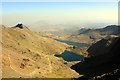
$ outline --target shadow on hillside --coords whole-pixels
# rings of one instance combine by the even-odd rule
[[[120,57],[120,37],[115,39],[117,40],[116,42],[113,46],[112,44],[111,50],[110,48],[109,52],[105,53],[101,55],[92,57],[90,58],[86,58],[85,61],[81,62],[78,63],[70,67],[73,69],[77,72],[82,75],[83,75],[85,76],[78,78],[80,79],[91,78],[95,76],[99,76],[104,74],[107,73],[108,73],[116,69],[120,69],[120,59],[119,61]],[[101,51],[101,53],[105,52],[106,51]]]

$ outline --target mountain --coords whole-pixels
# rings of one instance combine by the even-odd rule
[[[19,24],[13,27],[6,27],[2,25],[0,26],[2,29],[2,42],[0,42],[2,45],[2,77],[5,78],[74,78],[79,76],[79,74],[77,73],[69,67],[63,63],[65,62],[60,58],[55,57],[54,54],[56,53],[60,54],[60,53],[64,52],[64,51],[68,45],[60,42],[58,42],[54,40],[43,36],[33,32],[24,25],[23,24]]]
[[[83,43],[91,44],[96,42],[102,39],[103,38],[104,38],[110,35],[120,35],[120,26],[118,25],[110,25],[108,26],[104,27],[106,28],[93,29],[89,29],[83,28],[79,30],[78,31],[76,34],[72,35],[67,38],[68,40],[76,42]]]
[[[119,48],[120,40],[119,33],[120,27],[114,25],[108,26],[104,28],[98,29],[82,29],[77,32],[76,32],[72,35],[66,37],[69,41],[87,43],[92,45],[93,46],[82,48],[74,46],[70,46],[62,42],[56,40],[47,36],[43,36],[43,35],[39,33],[33,32],[31,28],[30,29],[26,26],[22,24],[17,24],[16,26],[12,27],[6,27],[3,25],[0,26],[1,29],[2,27],[2,40],[0,43],[2,46],[2,74],[3,78],[78,78],[78,77],[83,75],[83,77],[87,78],[91,78],[105,74],[109,73],[114,72],[114,70],[120,69],[119,60],[120,57],[119,52]],[[60,58],[55,56],[61,55],[62,57],[66,57],[66,53],[70,55],[73,54],[80,55],[84,58],[82,60],[78,62],[79,59],[77,59],[77,62],[67,62]],[[71,58],[67,56],[67,60]],[[69,30],[67,31],[64,29],[67,33]],[[71,68],[69,67],[72,66]]]
[[[119,36],[106,36],[108,37],[104,38],[91,46],[90,46],[88,50],[87,50],[89,53],[90,54],[93,56],[98,56],[109,52],[114,45],[115,45],[118,40],[115,38]],[[103,51],[102,53],[100,52]]]
[[[102,34],[106,34],[110,35],[113,34],[111,35],[116,35],[120,34],[120,26],[114,25],[110,25],[102,29],[99,29],[100,32],[102,32]]]
[[[117,34],[115,35],[119,34],[120,30],[120,26],[118,25],[109,25],[103,28],[93,29],[89,29],[83,28],[79,30],[78,31],[79,34],[85,34],[93,32],[99,32],[110,35],[111,34]]]
[[[71,68],[77,72],[81,75],[83,75],[81,78],[80,76],[78,80],[81,79],[90,79],[94,80],[99,79],[109,79],[109,77],[112,77],[110,78],[114,80],[118,80],[118,78],[120,78],[119,74],[120,72],[120,52],[119,54],[120,50],[120,46],[119,48],[120,41],[120,37],[119,36],[117,37],[111,37],[104,39],[103,39],[98,42],[97,42],[88,49],[88,53],[93,56],[89,57],[90,58],[85,58],[85,60],[76,64],[71,67]]]

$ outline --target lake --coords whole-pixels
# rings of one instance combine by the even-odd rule
[[[69,62],[76,61],[80,61],[84,59],[84,57],[83,56],[69,51],[65,50],[62,54],[55,54],[56,57],[62,57],[65,61]]]
[[[54,39],[54,40],[65,43],[71,46],[84,47],[88,47],[90,45],[83,43],[79,43],[66,40]]]

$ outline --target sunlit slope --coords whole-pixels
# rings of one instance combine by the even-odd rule
[[[1,41],[2,47],[2,60],[3,58],[2,62],[3,72],[2,74],[4,78],[15,77],[15,78],[24,77],[30,77],[34,78],[39,77],[46,77],[48,78],[53,77],[59,78],[59,77],[63,78],[62,77],[66,78],[77,77],[78,75],[75,71],[71,70],[68,66],[65,65],[63,60],[55,57],[54,56],[55,53],[62,53],[68,45],[67,45],[63,43],[58,42],[54,40],[38,35],[27,28],[28,27],[23,26],[23,29],[17,28],[19,27],[7,28],[2,26],[2,43]],[[66,75],[67,74],[69,75]]]

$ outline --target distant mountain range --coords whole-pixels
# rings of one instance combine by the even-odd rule
[[[93,32],[99,32],[104,35],[112,35],[110,34],[115,35],[120,34],[120,26],[114,25],[111,25],[107,26],[105,28],[95,29],[84,29],[84,28],[79,30],[79,34],[85,34]]]
[[[68,40],[78,42],[82,43],[81,42],[85,43],[89,43],[88,44],[92,42],[93,43],[100,40],[101,39],[107,37],[105,36],[114,35],[120,35],[120,26],[116,25],[111,25],[107,26],[105,28],[93,29],[89,29],[83,28],[79,30],[75,33],[74,32],[72,36],[71,34],[68,38]]]
[[[38,22],[37,22],[33,24],[29,25],[29,28],[34,31],[37,32],[41,32],[43,34],[51,34],[55,35],[66,34],[70,34],[76,32],[79,28],[80,30],[79,25],[75,25],[65,24],[54,24],[48,23],[44,21],[40,21]]]
[[[101,27],[107,25],[104,23],[88,23],[88,24],[76,22],[76,23],[71,21],[71,22],[56,23],[52,23],[45,21],[41,21],[43,20],[36,22],[35,23],[31,23],[29,26],[30,29],[36,32],[40,32],[44,34],[51,34],[56,35],[69,34],[69,35],[73,33],[75,33],[79,30],[81,29],[82,30],[81,28],[85,29],[90,28],[94,28]]]

